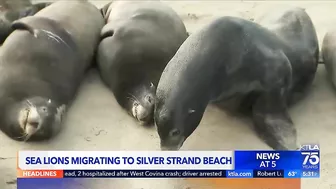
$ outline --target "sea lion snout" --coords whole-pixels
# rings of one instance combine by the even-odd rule
[[[47,139],[56,134],[60,127],[60,121],[57,116],[61,113],[59,109],[54,102],[50,99],[39,97],[34,97],[25,100],[19,114],[19,122],[20,126],[23,131],[23,140],[26,141],[36,138],[42,138]]]
[[[182,146],[183,145],[177,146],[166,146],[162,145],[160,147],[162,152],[163,151],[179,151],[179,150]]]
[[[132,109],[132,113],[134,117],[140,121],[146,121],[146,118],[149,116],[150,112],[151,107],[147,108],[136,102],[134,102]]]
[[[132,111],[132,116],[137,119],[140,123],[142,125],[148,124],[148,123],[152,121],[154,108],[154,99],[152,95],[147,95],[143,98],[145,99],[141,102],[137,102],[135,101],[133,102]]]
[[[39,126],[41,121],[41,117],[39,113],[38,112],[36,107],[30,107],[28,111],[27,120],[25,127],[28,126],[26,125],[32,126],[32,127],[37,129]]]
[[[181,148],[184,143],[186,139],[185,135],[184,134],[181,130],[182,129],[175,128],[171,129],[167,129],[167,127],[162,127],[164,128],[157,127],[160,139],[160,147],[162,151],[177,151]]]
[[[179,149],[178,148],[174,148],[173,146],[173,148],[164,146],[161,146],[161,151],[178,151]]]
[[[50,110],[45,106],[41,106],[43,107],[30,107],[29,109],[28,118],[27,116],[27,121],[26,125],[28,125],[34,128],[38,129],[40,128],[42,124],[44,119],[46,119],[50,114]]]
[[[36,107],[32,105],[28,100],[28,107],[23,107],[19,114],[19,122],[20,126],[24,133],[22,137],[23,140],[26,141],[32,136],[40,129],[42,124],[41,125],[42,120],[41,117],[38,112]]]
[[[150,83],[148,87],[146,85],[135,91],[134,95],[132,95],[132,100],[131,113],[134,118],[138,120],[141,125],[148,125],[153,122],[153,116],[155,101],[155,89],[156,89],[153,83]]]
[[[176,136],[178,137],[170,138],[169,138],[163,141],[162,139],[160,145],[161,151],[176,151],[180,150],[180,149],[182,146],[185,140],[186,139],[182,136]]]

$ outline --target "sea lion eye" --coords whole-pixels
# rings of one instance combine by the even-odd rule
[[[179,136],[181,132],[180,131],[179,129],[175,129],[170,132],[170,136],[175,137],[175,136]]]
[[[47,108],[45,107],[41,107],[41,109],[43,112],[47,112]]]

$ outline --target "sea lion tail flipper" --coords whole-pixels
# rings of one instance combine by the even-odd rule
[[[113,2],[109,2],[109,3],[103,6],[100,10],[100,11],[104,18],[105,20],[107,17],[108,14],[109,16],[109,11],[110,13],[109,8],[112,3]]]
[[[259,96],[256,102],[253,106],[253,120],[257,134],[271,147],[276,150],[297,150],[297,137],[296,130],[292,121],[287,111],[287,107],[286,100],[282,94],[281,96],[281,90],[273,90],[275,91],[267,92]]]
[[[102,30],[100,38],[101,40],[108,37],[112,37],[114,34],[114,30],[108,30],[106,31]]]
[[[100,33],[100,38],[101,40],[108,37],[112,37],[114,35],[115,31],[115,29],[113,28],[110,27],[112,26],[105,25],[102,29]]]
[[[11,25],[11,28],[14,30],[24,30],[28,31],[33,35],[35,36],[36,34],[36,30],[28,23],[30,22],[26,22],[26,20],[30,20],[30,17],[33,17],[31,16],[27,17],[14,21]]]

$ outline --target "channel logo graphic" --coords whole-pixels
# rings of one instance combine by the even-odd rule
[[[302,157],[302,170],[301,177],[304,178],[319,178],[320,174],[320,149],[318,144],[308,144],[306,145],[302,145],[300,149]]]

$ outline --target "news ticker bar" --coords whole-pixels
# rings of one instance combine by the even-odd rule
[[[285,170],[25,170],[23,171],[21,170],[18,175],[19,178],[319,178],[320,174],[318,171]]]

